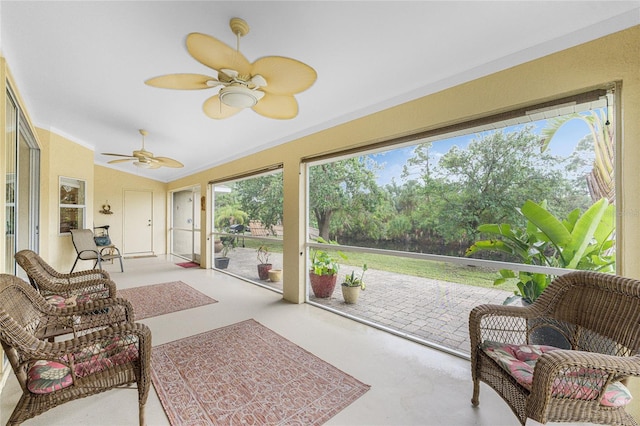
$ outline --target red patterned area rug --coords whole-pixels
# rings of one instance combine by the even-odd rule
[[[218,302],[183,282],[179,281],[164,283],[117,290],[117,296],[127,299],[133,304],[136,321],[151,317],[157,316],[214,303]]]
[[[321,425],[365,393],[370,387],[332,366],[269,329],[254,320],[247,320],[235,324],[161,345],[152,348],[152,381],[171,424],[176,425],[282,425],[286,424],[307,425]]]

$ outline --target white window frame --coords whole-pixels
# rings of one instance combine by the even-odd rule
[[[80,210],[77,218],[81,218],[81,227],[84,228],[86,221],[86,181],[82,179],[60,176],[59,181],[58,190],[59,194],[58,199],[59,204],[58,213],[58,235],[67,235],[70,233],[61,230],[62,218],[62,209],[76,209]],[[62,188],[65,186],[74,188],[78,188],[78,198],[78,202],[69,204],[62,202]],[[83,203],[78,203],[80,199]],[[74,227],[69,229],[75,229]]]

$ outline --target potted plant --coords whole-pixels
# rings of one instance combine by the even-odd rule
[[[270,269],[268,272],[268,276],[270,281],[273,282],[278,282],[282,280],[282,270],[280,269]]]
[[[257,251],[257,258],[259,262],[257,266],[259,278],[261,280],[267,280],[269,277],[269,272],[272,268],[272,264],[268,262],[271,254],[267,245],[260,245]]]
[[[357,302],[360,290],[365,290],[366,286],[363,280],[364,274],[368,268],[366,264],[364,264],[361,273],[359,277],[355,275],[355,271],[352,271],[351,274],[346,275],[344,281],[341,285],[343,297],[346,304],[354,304]]]
[[[327,298],[331,296],[335,288],[339,266],[337,259],[327,252],[319,249],[312,249],[311,256],[311,264],[309,272],[310,283],[315,297],[320,298]],[[326,243],[328,242],[320,237],[316,240],[321,243]],[[345,259],[344,254],[338,251],[338,255]],[[338,244],[333,241],[328,244]]]
[[[214,264],[217,269],[225,269],[228,267],[229,261],[228,253],[235,248],[235,238],[221,238],[222,244],[222,248],[220,252],[220,256],[214,258]]]

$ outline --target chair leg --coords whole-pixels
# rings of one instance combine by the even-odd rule
[[[479,405],[479,381],[474,379],[473,384],[473,395],[471,401],[473,406],[476,407]]]
[[[121,268],[121,272],[124,272],[123,265],[122,256],[120,256],[119,259]]]
[[[70,273],[72,273],[73,272],[76,265],[79,259],[79,257],[76,257],[75,261],[71,269]]]
[[[144,426],[146,425],[145,420],[145,404],[139,404],[139,424],[140,426]]]

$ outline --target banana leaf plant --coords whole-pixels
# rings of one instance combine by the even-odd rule
[[[578,208],[561,220],[552,215],[546,208],[546,200],[539,204],[529,200],[518,210],[526,220],[526,227],[518,228],[509,224],[485,224],[478,227],[479,232],[493,236],[492,238],[475,242],[465,253],[468,256],[480,251],[502,252],[517,257],[523,264],[582,270],[591,270],[611,273],[615,271],[614,237],[615,225],[614,206],[603,197],[582,214]],[[525,303],[532,303],[544,290],[555,276],[547,274],[501,269],[499,278],[494,281],[494,285],[499,285],[512,280],[517,280],[515,294],[504,301],[505,305],[517,298],[522,298]]]

